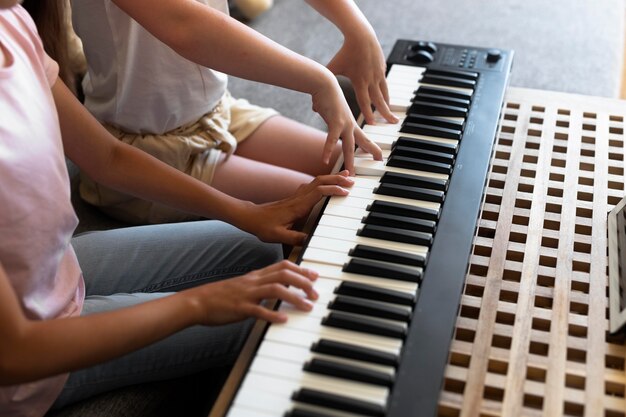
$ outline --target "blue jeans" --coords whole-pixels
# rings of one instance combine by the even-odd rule
[[[281,246],[262,243],[255,237],[217,220],[135,227],[82,234],[72,240],[85,279],[86,295],[82,316],[122,308],[166,296],[171,292],[241,275],[282,260]],[[233,363],[254,321],[250,319],[243,322],[216,327],[195,326],[179,332],[159,342],[114,360],[89,368],[72,372],[53,408],[59,408],[82,399],[123,386],[177,377]]]

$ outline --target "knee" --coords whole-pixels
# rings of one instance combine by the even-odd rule
[[[270,244],[266,243],[260,249],[256,251],[259,263],[262,264],[262,267],[270,265],[281,261],[284,259],[283,248],[281,244]]]

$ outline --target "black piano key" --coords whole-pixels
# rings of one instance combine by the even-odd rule
[[[295,407],[290,411],[286,412],[282,417],[334,417],[333,415],[316,411]]]
[[[452,129],[463,130],[464,124],[464,120],[458,120],[445,118],[436,116],[432,116],[419,114],[407,114],[404,119],[403,123],[415,123],[436,126]]]
[[[366,347],[325,339],[321,339],[313,343],[311,347],[312,352],[344,358],[357,360],[374,364],[386,365],[390,366],[397,367],[399,363],[399,355]]]
[[[473,71],[461,70],[454,70],[446,69],[448,70],[434,69],[428,69],[427,72],[428,74],[439,75],[458,78],[463,78],[471,80],[477,80],[479,76],[478,72]]]
[[[392,144],[392,149],[398,146],[411,147],[422,149],[431,150],[439,152],[450,153],[448,154],[456,155],[458,147],[458,143],[444,143],[438,142],[422,139],[405,137],[401,136]]]
[[[472,93],[463,91],[456,91],[443,88],[439,88],[430,86],[420,86],[416,92],[421,92],[425,94],[429,94],[448,97],[457,98],[471,101]]]
[[[386,164],[388,166],[407,169],[416,170],[427,172],[438,173],[450,175],[452,171],[452,165],[443,163],[435,162],[424,159],[413,158],[401,156],[390,155]]]
[[[428,160],[430,161],[454,165],[454,155],[447,153],[421,149],[412,147],[402,146],[395,146],[391,152],[390,156],[402,156]]]
[[[401,126],[400,132],[414,134],[438,137],[439,138],[445,138],[449,139],[460,140],[462,135],[462,131],[455,129],[449,129],[441,127],[428,125],[417,123],[406,123]]]
[[[421,114],[435,116],[460,117],[467,118],[468,110],[467,108],[450,105],[434,103],[421,100],[414,100],[406,113],[411,114]]]
[[[399,356],[391,353],[374,349],[326,339],[321,339],[312,344],[311,351],[322,354],[357,360],[370,363],[397,367],[399,363]]]
[[[412,306],[415,304],[416,299],[416,295],[370,285],[361,283],[344,281],[335,289],[335,293],[338,294],[364,298],[375,300],[403,305]]]
[[[412,266],[424,267],[426,263],[427,257],[421,254],[403,252],[391,249],[374,247],[366,245],[358,244],[349,251],[349,257],[371,259]],[[385,216],[394,216],[381,213],[370,213]]]
[[[367,207],[367,211],[391,214],[396,215],[414,217],[429,220],[439,220],[439,210],[428,208],[414,206],[406,204],[385,201],[375,200]]]
[[[411,230],[434,234],[436,230],[436,222],[431,220],[425,220],[402,216],[392,215],[384,213],[370,213],[365,217],[363,218],[362,223],[382,226],[393,227],[407,230]]]
[[[471,80],[457,77],[434,74],[427,71],[425,71],[419,81],[420,84],[430,84],[446,86],[466,88],[469,89],[474,89],[476,85],[476,80]]]
[[[380,185],[373,190],[373,194],[392,196],[422,201],[426,201],[439,203],[443,203],[445,196],[443,191],[432,190],[416,187],[394,184],[389,184],[385,183]]]
[[[418,89],[411,101],[413,102],[418,101],[440,104],[457,107],[463,108],[469,110],[471,104],[470,100],[450,97],[444,96],[440,96],[431,94],[427,94],[419,91]]]
[[[390,263],[373,260],[358,258],[351,259],[343,266],[342,271],[345,272],[391,279],[395,280],[420,283],[422,274],[417,268],[398,265]]]
[[[409,231],[395,228],[373,225],[365,225],[356,232],[358,236],[366,237],[412,244],[426,246],[430,247],[432,243],[432,235],[427,233],[413,231]]]
[[[303,403],[325,407],[337,410],[343,411],[375,417],[384,417],[385,413],[385,409],[383,406],[373,403],[344,396],[306,388],[302,388],[292,395],[292,400]]]
[[[407,331],[405,326],[394,324],[386,321],[384,322],[369,318],[341,312],[330,312],[322,321],[322,325],[354,331],[367,334],[371,334],[389,337],[399,339],[404,339]]]
[[[342,311],[369,316],[386,319],[401,321],[408,323],[411,317],[411,311],[393,305],[365,299],[339,295],[329,303],[328,308],[331,310]]]
[[[319,358],[315,358],[305,363],[304,370],[308,372],[340,378],[375,385],[388,387],[392,386],[394,380],[393,376],[386,373],[349,364],[341,363]]]
[[[380,184],[394,184],[428,189],[446,192],[448,184],[448,180],[443,179],[433,178],[416,175],[392,172],[385,172],[380,180]]]

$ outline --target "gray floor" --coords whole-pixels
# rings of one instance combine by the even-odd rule
[[[418,39],[457,44],[514,49],[516,53],[511,81],[512,86],[524,87],[610,97],[617,97],[619,93],[624,39],[624,0],[550,0],[355,0],[376,31],[386,56],[397,39]],[[327,21],[314,12],[303,0],[275,0],[274,8],[250,23],[252,27],[274,40],[321,63],[327,63],[341,44],[341,34]],[[310,111],[310,99],[305,95],[232,78],[230,88],[236,96],[249,97],[256,103],[274,107],[289,117],[323,128],[321,120]]]

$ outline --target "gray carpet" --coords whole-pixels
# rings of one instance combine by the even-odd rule
[[[524,87],[610,97],[619,96],[624,36],[624,0],[591,1],[587,0],[391,0],[355,0],[376,31],[386,56],[391,50],[396,39],[417,39],[456,44],[514,49],[516,53],[511,81],[512,86]],[[322,63],[327,63],[341,44],[341,34],[327,21],[310,8],[303,0],[275,0],[274,8],[250,23],[253,28],[285,46]],[[233,95],[250,98],[256,103],[273,107],[290,117],[320,127],[324,126],[321,120],[310,111],[310,100],[306,95],[232,78],[230,86]]]

